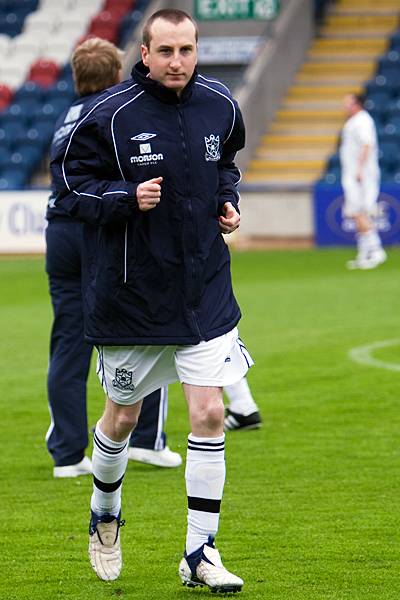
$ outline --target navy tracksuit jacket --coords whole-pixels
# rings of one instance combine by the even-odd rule
[[[70,134],[67,147],[54,156],[51,165],[55,191],[55,204],[86,223],[84,231],[84,294],[85,336],[92,344],[111,345],[156,345],[195,344],[202,340],[210,340],[231,330],[240,320],[240,311],[232,292],[229,252],[220,232],[218,218],[226,201],[238,206],[239,196],[237,190],[240,174],[234,163],[234,155],[244,144],[244,127],[239,109],[224,85],[195,73],[180,96],[148,77],[148,70],[139,62],[132,72],[132,79],[111,88],[102,94]],[[154,210],[139,211],[136,200],[136,189],[139,183],[159,176],[163,177],[160,202]]]

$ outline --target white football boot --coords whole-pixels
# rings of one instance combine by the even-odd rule
[[[387,255],[385,251],[381,248],[379,248],[370,253],[368,257],[362,264],[361,269],[366,270],[373,269],[384,263],[387,259]]]
[[[368,270],[373,269],[384,263],[387,259],[387,254],[383,248],[379,248],[364,256],[357,256],[355,260],[351,260],[346,263],[347,268],[351,270],[359,269],[362,270]]]
[[[242,579],[231,573],[223,566],[218,550],[214,547],[214,539],[210,536],[207,543],[188,556],[185,552],[179,566],[179,575],[182,582],[186,587],[208,586],[211,592],[218,593],[232,593],[240,591],[244,583]]]
[[[165,468],[174,468],[180,466],[182,463],[182,459],[179,453],[171,451],[168,446],[161,450],[154,450],[131,446],[128,449],[128,459]]]
[[[78,463],[70,465],[60,466],[55,466],[53,470],[53,476],[56,478],[74,478],[83,475],[92,474],[92,466],[90,458],[84,455],[84,458]]]
[[[109,514],[102,515],[100,516],[91,511],[91,519],[89,529],[89,557],[92,567],[99,578],[106,581],[118,579],[122,566],[122,559],[119,530],[126,522],[120,520],[120,514],[116,517]]]

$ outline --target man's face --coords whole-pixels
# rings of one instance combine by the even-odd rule
[[[192,76],[197,62],[197,48],[194,25],[190,20],[186,19],[179,24],[175,24],[158,17],[151,26],[151,34],[150,49],[142,44],[141,50],[143,63],[149,68],[151,78],[161,83],[166,87],[175,91],[179,95]]]
[[[343,104],[344,110],[347,116],[351,116],[356,113],[358,109],[359,111],[359,107],[354,97],[350,94],[349,94],[344,97]]]

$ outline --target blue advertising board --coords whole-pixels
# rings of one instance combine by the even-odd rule
[[[342,216],[343,191],[340,185],[331,185],[320,183],[314,187],[314,219],[315,241],[317,246],[344,245],[355,245],[354,226],[353,220]],[[375,219],[376,225],[384,245],[391,245],[400,244],[400,185],[382,184],[378,204],[378,213]]]

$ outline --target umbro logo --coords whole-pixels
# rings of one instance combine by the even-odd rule
[[[131,140],[138,141],[146,141],[152,138],[156,137],[157,134],[144,132],[130,138]]]

